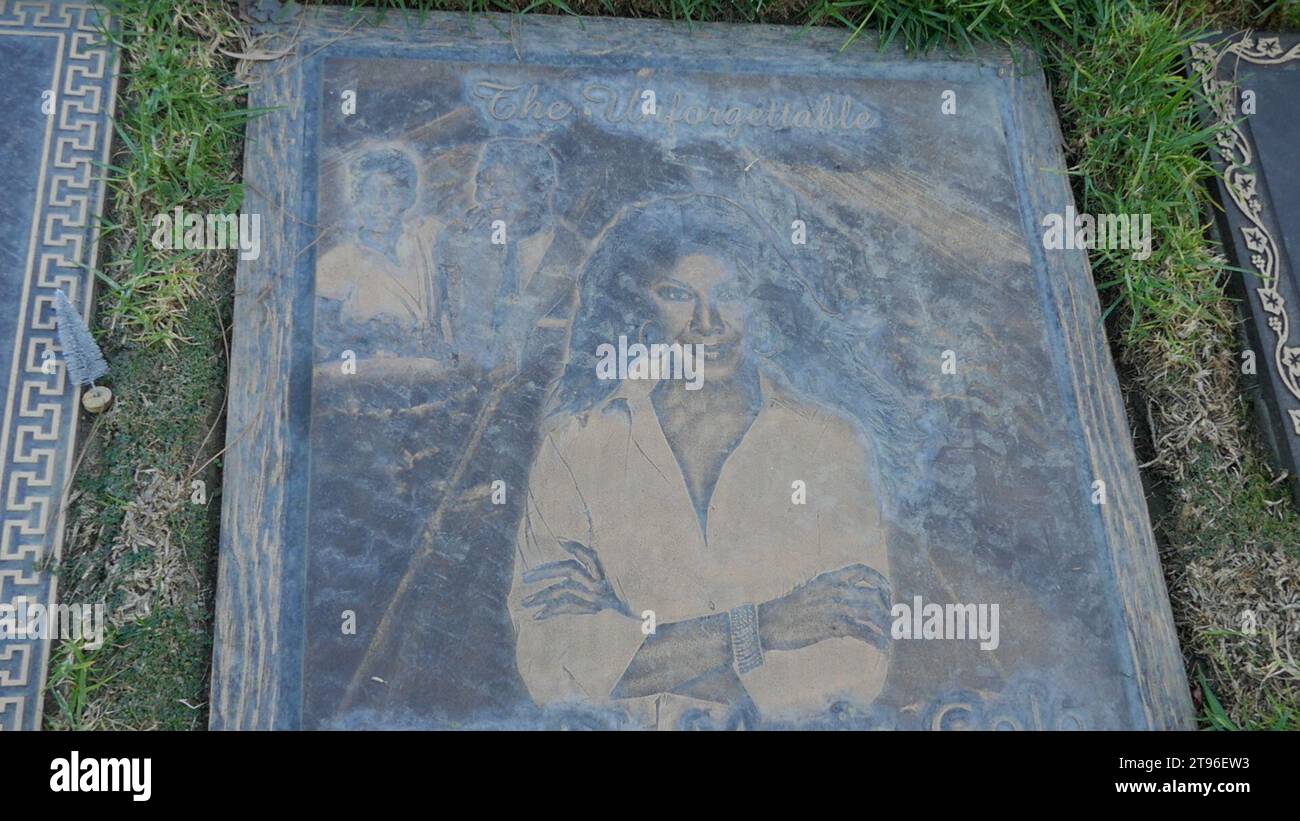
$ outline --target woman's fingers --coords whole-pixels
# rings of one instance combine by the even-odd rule
[[[581,562],[575,559],[568,559],[540,565],[521,574],[523,581],[527,584],[558,578],[597,581],[587,570],[586,566]]]
[[[886,611],[890,610],[892,606],[892,589],[887,580],[885,580],[881,575],[879,583],[869,582],[861,582],[854,585],[854,589],[866,592],[874,596],[875,598]]]
[[[872,567],[862,563],[854,563],[835,570],[826,572],[823,575],[832,579],[838,583],[852,583],[879,575]]]
[[[604,576],[603,568],[595,551],[583,544],[574,540],[560,539],[559,546],[574,558],[545,563],[522,573],[523,583],[530,585],[555,580],[559,582],[526,596],[520,603],[527,608],[539,608],[533,617],[540,620],[559,615],[584,615],[593,614],[607,608],[623,611],[627,609],[611,592]]]
[[[890,611],[878,596],[875,590],[856,588],[841,591],[833,600],[838,610],[841,619],[847,622],[871,626],[874,632],[882,635],[888,632],[891,622]]]
[[[598,613],[602,608],[598,605],[588,601],[570,592],[558,594],[533,615],[534,620],[542,620],[561,615],[588,615]]]
[[[853,586],[839,586],[830,593],[834,601],[852,603],[857,606],[870,606],[881,610],[887,613],[891,608],[891,602],[887,593],[876,588]]]
[[[878,571],[866,564],[855,564],[824,574],[836,591],[835,595],[846,595],[845,589],[871,594],[888,611],[892,604],[892,589],[887,579]]]
[[[849,635],[875,647],[883,651],[887,649],[890,641],[889,634],[880,627],[871,622],[854,619],[848,619],[845,623],[845,627]]]
[[[520,603],[525,607],[532,607],[542,605],[554,600],[562,593],[571,593],[595,604],[600,597],[600,592],[587,580],[568,579],[527,596]]]
[[[833,597],[832,602],[840,609],[857,618],[876,621],[883,620],[888,616],[889,612],[873,591],[856,591],[854,592],[843,592]]]
[[[822,574],[818,579],[823,579],[834,585],[853,585],[876,589],[889,590],[890,586],[888,581],[880,572],[866,564],[858,563]]]
[[[595,579],[604,579],[603,567],[595,551],[589,547],[577,541],[562,539],[558,542],[564,550],[577,558],[584,566],[591,577]]]
[[[866,565],[856,565],[852,583],[856,585],[885,590],[890,589],[889,581],[876,569]]]

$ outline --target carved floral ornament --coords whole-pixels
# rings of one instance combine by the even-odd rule
[[[1259,65],[1276,65],[1300,58],[1300,42],[1286,50],[1277,37],[1253,37],[1247,34],[1235,42],[1228,43],[1219,50],[1205,42],[1192,45],[1193,68],[1200,75],[1203,94],[1211,107],[1220,130],[1216,141],[1223,164],[1221,176],[1233,202],[1250,224],[1241,226],[1242,238],[1250,254],[1248,262],[1263,284],[1255,290],[1261,306],[1269,316],[1267,324],[1274,335],[1274,360],[1277,371],[1296,404],[1300,404],[1300,345],[1289,344],[1289,319],[1285,309],[1285,299],[1279,289],[1277,241],[1264,221],[1264,209],[1256,188],[1256,175],[1251,169],[1255,150],[1237,121],[1234,89],[1231,81],[1218,79],[1220,63],[1229,55]],[[1300,434],[1300,409],[1287,409],[1293,424]]]

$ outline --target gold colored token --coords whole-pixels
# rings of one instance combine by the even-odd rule
[[[113,401],[113,394],[109,388],[102,386],[95,386],[82,395],[82,404],[85,410],[93,414],[103,413],[110,407]]]

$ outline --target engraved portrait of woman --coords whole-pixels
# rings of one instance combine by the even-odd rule
[[[337,316],[326,325],[337,331],[339,341],[362,357],[434,357],[443,337],[432,253],[435,230],[430,219],[422,215],[419,206],[420,177],[418,161],[412,152],[395,144],[361,150],[348,164],[345,170],[349,220],[342,228],[343,239],[321,256],[317,264],[316,294]]]
[[[721,196],[671,196],[629,209],[607,230],[584,272],[567,365],[552,401],[528,481],[528,504],[519,528],[509,612],[515,626],[517,669],[533,702],[545,708],[579,703],[614,712],[638,727],[731,728],[817,719],[844,703],[866,709],[882,690],[889,662],[890,564],[872,441],[855,418],[794,388],[788,372],[803,360],[788,340],[810,332],[806,290],[761,226],[744,209]],[[701,346],[702,382],[690,390],[686,379],[598,379],[595,353],[600,344],[617,344],[620,334],[632,341]]]

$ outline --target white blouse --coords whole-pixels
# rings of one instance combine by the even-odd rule
[[[636,617],[651,609],[659,626],[778,598],[821,573],[864,562],[889,578],[885,534],[873,485],[868,444],[857,424],[762,378],[762,409],[724,465],[708,506],[706,540],[683,475],[650,400],[651,381],[625,381],[619,391],[586,413],[559,421],[543,441],[529,480],[527,513],[520,527],[510,610],[516,628],[518,669],[534,701],[543,706],[572,701],[624,710],[643,727],[673,727],[686,709],[703,710],[722,721],[726,706],[675,694],[613,700],[610,695],[645,638],[640,620],[608,609],[591,615],[558,615],[539,621],[521,600],[557,581],[553,579],[525,585],[521,574],[539,565],[571,558],[558,542],[574,540],[594,549],[612,586]],[[793,651],[764,650],[764,663],[741,678],[762,718],[784,721],[821,717],[833,702],[844,700],[866,708],[883,689],[888,655],[857,639],[839,636]],[[806,485],[806,504],[794,503],[794,482]]]

